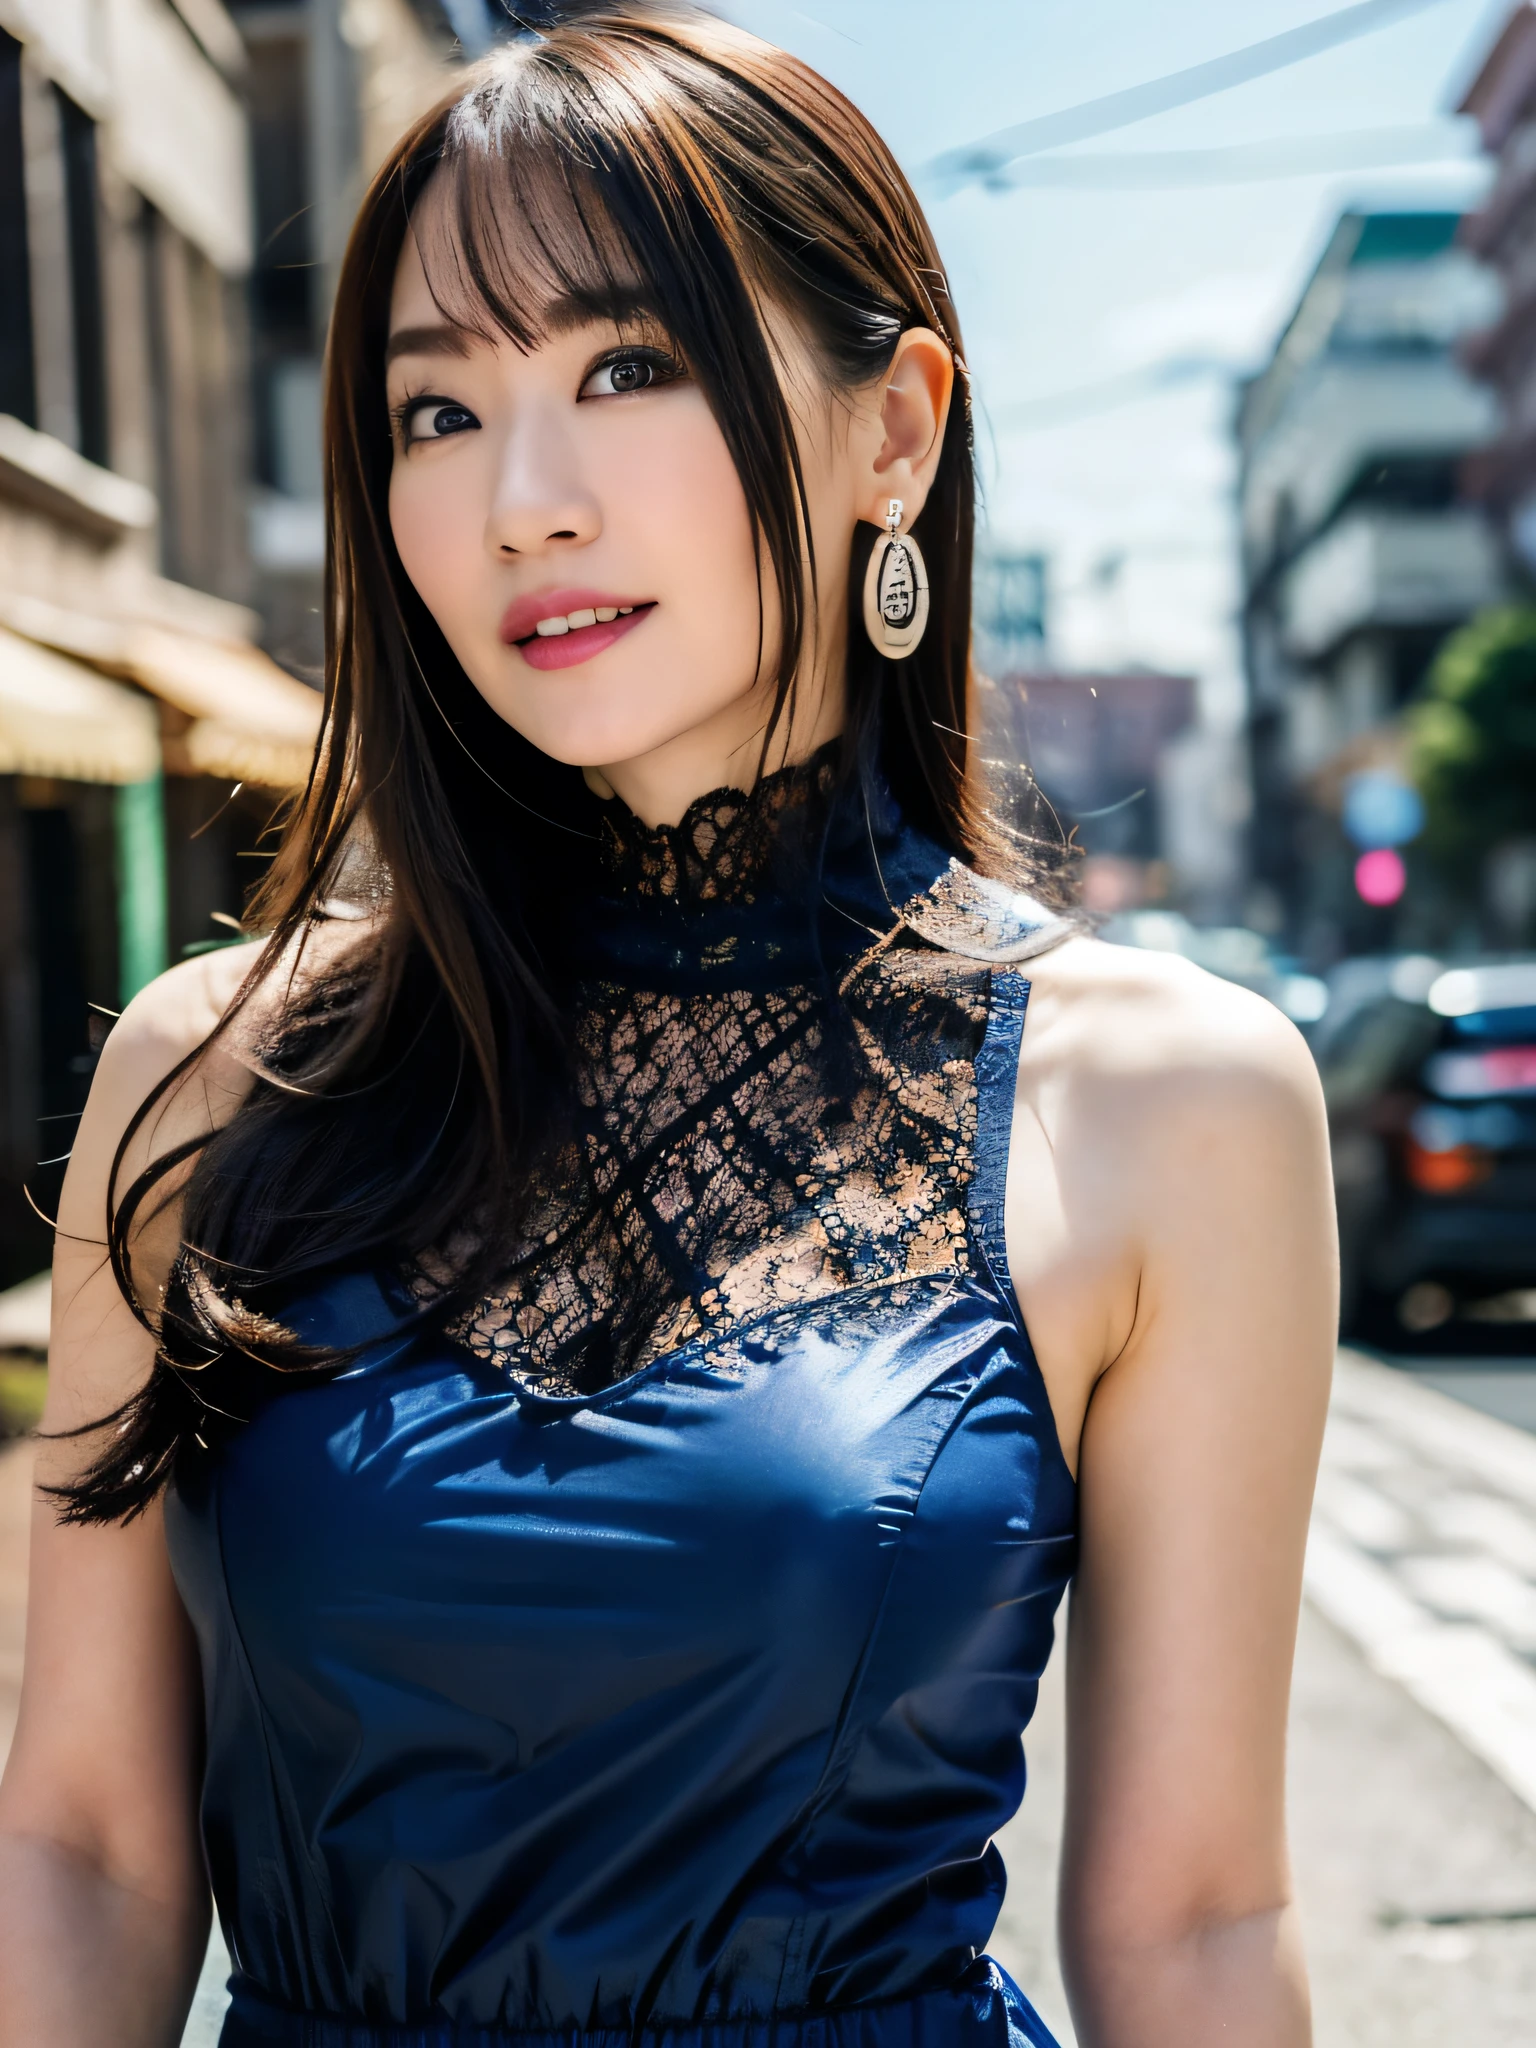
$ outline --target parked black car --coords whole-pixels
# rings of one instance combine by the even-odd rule
[[[1448,967],[1422,956],[1350,961],[1334,972],[1326,1012],[1311,1034],[1328,1104],[1343,1265],[1345,1333],[1386,1344],[1423,1338],[1463,1317],[1491,1326],[1536,1323],[1536,960],[1504,960]]]

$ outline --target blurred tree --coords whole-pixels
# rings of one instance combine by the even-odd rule
[[[1491,851],[1507,842],[1536,838],[1536,606],[1515,606],[1485,611],[1448,638],[1433,664],[1423,698],[1409,713],[1409,771],[1426,804],[1426,847],[1438,860],[1462,870],[1478,866]]]

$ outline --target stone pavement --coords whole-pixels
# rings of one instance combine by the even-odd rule
[[[1531,2048],[1536,2028],[1536,1438],[1481,1415],[1411,1376],[1346,1355],[1341,1359],[1313,1535],[1291,1717],[1291,1825],[1297,1884],[1313,1979],[1319,2048]],[[1022,1812],[1000,1837],[1011,1881],[993,1947],[1068,2048],[1073,2040],[1054,1959],[1053,1916],[1065,1737],[1060,1660],[1048,1674],[1027,1746],[1031,1786]],[[27,1453],[0,1451],[0,1751],[7,1741],[20,1662]],[[211,2048],[217,2033],[223,1963],[214,1955],[183,2048]]]
[[[1345,1352],[1338,1363],[1308,1552],[1307,1591],[1312,1604],[1352,1638],[1375,1669],[1396,1680],[1536,1810],[1536,1438],[1469,1408],[1393,1369]]]

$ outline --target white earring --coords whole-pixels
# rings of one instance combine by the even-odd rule
[[[899,537],[904,502],[893,497],[888,504],[885,534],[877,540],[869,560],[863,591],[863,614],[866,631],[878,653],[897,660],[911,654],[921,641],[929,614],[929,587],[926,567],[920,549],[912,536]]]

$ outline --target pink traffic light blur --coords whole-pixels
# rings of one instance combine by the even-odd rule
[[[1368,904],[1378,907],[1390,906],[1402,898],[1406,885],[1406,869],[1401,856],[1392,848],[1378,848],[1362,853],[1355,866],[1354,877],[1357,893]]]

